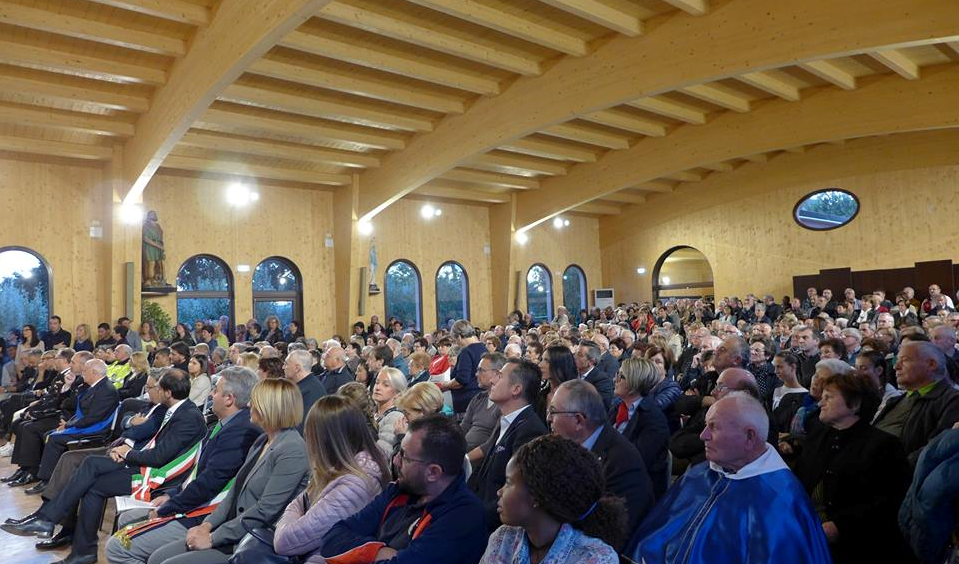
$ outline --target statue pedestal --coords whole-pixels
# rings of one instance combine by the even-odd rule
[[[381,293],[381,289],[374,283],[370,283],[372,284],[369,284],[368,291],[369,295],[376,295],[380,293]]]
[[[146,296],[161,296],[170,294],[176,292],[176,287],[167,283],[159,284],[153,284],[141,288],[141,295]]]

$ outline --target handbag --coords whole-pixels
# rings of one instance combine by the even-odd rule
[[[301,561],[300,557],[289,557],[276,554],[273,543],[274,529],[258,527],[249,531],[236,546],[229,560],[229,564],[299,564]]]

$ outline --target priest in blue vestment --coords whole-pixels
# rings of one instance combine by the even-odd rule
[[[706,446],[706,461],[690,469],[662,498],[630,540],[625,553],[637,563],[660,564],[827,564],[831,562],[829,547],[813,505],[800,483],[773,447],[767,443],[768,416],[759,401],[743,393],[732,393],[714,404],[707,413],[706,426],[701,436]]]

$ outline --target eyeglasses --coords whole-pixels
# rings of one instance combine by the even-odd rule
[[[558,415],[582,415],[582,413],[578,411],[557,411],[550,408],[547,411],[547,418],[552,418]]]
[[[401,448],[398,453],[401,460],[404,464],[410,462],[417,462],[425,464],[431,464],[432,462],[424,460],[411,458],[406,455],[405,450]]]
[[[158,384],[152,385],[147,384],[145,387],[145,389],[150,390],[156,389],[160,386]]]

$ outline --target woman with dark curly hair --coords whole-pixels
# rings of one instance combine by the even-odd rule
[[[621,499],[605,495],[605,481],[600,463],[590,452],[575,442],[553,435],[546,435],[533,440],[521,447],[509,462],[506,469],[506,483],[499,491],[498,511],[503,524],[491,536],[480,564],[558,564],[562,563],[615,564],[619,561],[615,547],[621,547],[626,535],[627,514]]]

